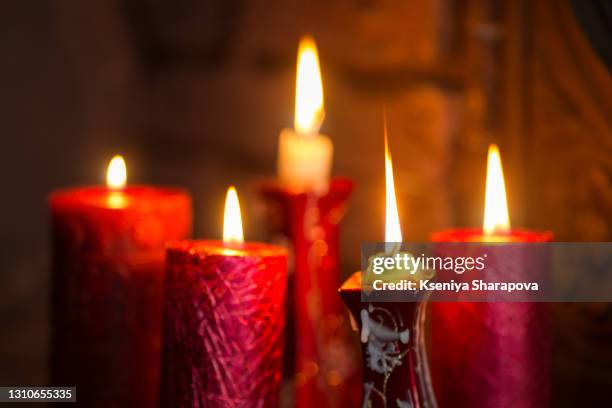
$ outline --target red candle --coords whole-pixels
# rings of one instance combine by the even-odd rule
[[[410,302],[362,302],[362,272],[356,272],[339,289],[340,295],[348,308],[360,333],[363,372],[362,399],[360,406],[374,408],[400,407],[421,408],[436,407],[436,400],[432,389],[424,340],[426,301]],[[395,192],[391,156],[388,148],[386,127],[385,123],[385,173],[386,179],[385,252],[389,254],[397,252],[401,246],[402,236]]]
[[[363,380],[361,406],[374,408],[399,407],[412,407],[416,408],[437,407],[429,376],[424,338],[425,334],[425,322],[426,304],[422,302],[373,302],[365,303],[361,301],[362,293],[361,272],[356,272],[340,288],[340,295],[353,317],[362,342]]]
[[[285,319],[284,308],[286,292],[287,255],[284,248],[260,243],[244,243],[237,197],[234,189],[230,188],[226,202],[223,241],[176,241],[168,247],[168,261],[165,291],[163,372],[162,379],[162,405],[176,407],[273,407],[278,405],[282,361],[283,337]]]
[[[90,405],[109,406],[134,404],[152,406],[158,402],[165,244],[168,239],[186,238],[191,233],[191,199],[187,192],[178,189],[137,186],[125,187],[125,166],[123,159],[115,158],[111,163],[107,180],[109,187],[86,187],[54,192],[50,197],[53,239],[52,310],[52,353],[51,358],[52,382],[56,385],[73,385],[77,387],[79,401]]]
[[[332,407],[350,404],[355,401],[355,393],[350,391],[359,379],[355,355],[350,343],[350,330],[347,319],[341,314],[342,306],[336,290],[340,282],[339,259],[339,225],[346,211],[347,201],[352,190],[352,182],[347,179],[330,179],[333,156],[333,139],[319,132],[325,116],[323,86],[316,43],[312,37],[303,37],[299,43],[296,77],[294,128],[284,128],[280,135],[278,150],[278,173],[275,182],[266,184],[261,190],[266,206],[268,231],[272,237],[281,236],[284,241],[291,243],[294,268],[291,274],[289,307],[288,356],[294,360],[287,362],[286,369],[294,377],[296,407]]]
[[[465,302],[451,303],[432,303],[431,310],[432,342],[432,372],[435,391],[441,407],[536,407],[549,406],[550,352],[549,316],[545,303]],[[497,148],[494,144],[489,150],[484,222],[482,228],[455,229],[437,232],[431,235],[437,249],[446,248],[442,243],[472,242],[493,243],[540,243],[552,240],[552,233],[511,229],[509,220],[501,162]],[[497,253],[497,259],[507,270],[520,271],[525,268],[525,262],[535,262],[523,252],[523,256],[516,256],[522,246],[514,246],[511,251],[497,245],[482,245],[482,253],[492,252]]]

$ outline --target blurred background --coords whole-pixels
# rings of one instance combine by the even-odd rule
[[[327,115],[321,131],[331,136],[335,146],[334,174],[353,177],[357,185],[343,228],[342,256],[344,276],[358,268],[360,242],[382,240],[384,227],[382,110],[386,106],[404,240],[425,241],[436,228],[481,225],[487,144],[498,142],[504,162],[512,226],[553,230],[558,241],[609,241],[612,235],[612,87],[609,68],[612,33],[612,6],[604,0],[583,2],[564,0],[179,0],[36,0],[0,3],[0,129],[2,136],[1,176],[5,191],[0,202],[0,385],[43,385],[47,379],[49,251],[47,194],[54,189],[78,184],[102,184],[108,159],[117,152],[126,156],[129,182],[183,185],[194,193],[195,233],[201,237],[220,237],[223,198],[227,185],[234,182],[243,198],[246,239],[263,238],[257,199],[251,192],[254,178],[274,175],[279,131],[293,122],[296,50],[300,35],[311,32],[319,46]],[[555,304],[554,406],[573,406],[612,401],[612,310],[609,304]]]

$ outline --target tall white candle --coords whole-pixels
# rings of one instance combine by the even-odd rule
[[[286,128],[282,130],[279,138],[278,171],[279,180],[282,185],[293,190],[312,192],[316,194],[324,194],[328,191],[333,153],[333,145],[328,136],[318,133],[324,117],[324,109],[323,90],[316,45],[313,39],[309,37],[303,37],[300,42],[298,51],[294,129]]]

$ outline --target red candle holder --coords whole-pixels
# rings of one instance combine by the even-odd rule
[[[351,345],[349,325],[344,316],[337,290],[340,282],[339,259],[339,225],[346,211],[348,199],[354,184],[348,179],[336,178],[331,180],[328,192],[322,196],[306,192],[293,191],[273,181],[259,185],[259,191],[264,200],[266,224],[271,240],[281,236],[283,241],[292,243],[293,271],[290,280],[291,314],[294,322],[293,345],[295,356],[295,401],[297,407],[311,407],[342,406],[355,402],[355,394],[349,389],[356,384],[358,368],[354,361],[354,349]]]
[[[356,272],[340,287],[340,295],[353,317],[360,335],[362,347],[363,381],[361,406],[370,408],[405,407],[416,408],[435,407],[436,403],[431,384],[424,341],[424,327],[426,308],[425,302],[362,302],[361,283],[361,272]]]
[[[469,407],[530,408],[549,406],[551,337],[548,305],[544,303],[522,302],[509,303],[503,302],[433,302],[431,306],[431,325],[432,375],[438,401],[442,407]],[[515,230],[492,237],[485,237],[480,228],[441,231],[433,234],[434,249],[444,247],[444,243],[473,242],[483,242],[480,251],[496,251],[495,246],[500,243],[539,243],[552,241],[552,233]],[[497,258],[510,270],[521,273],[521,262],[536,262],[546,264],[539,259],[526,260],[521,254],[520,244],[511,251],[504,252],[497,247]],[[507,260],[499,259],[501,253],[514,255]],[[487,246],[488,241],[495,244]]]
[[[56,192],[49,198],[52,214],[53,253],[51,325],[51,383],[58,386],[77,386],[79,402],[92,406],[157,406],[159,388],[165,244],[167,240],[187,238],[191,232],[191,198],[184,190],[131,186],[119,191],[112,191],[103,187],[89,187]]]
[[[284,308],[286,288],[287,254],[285,249],[275,246],[256,243],[244,243],[229,247],[218,241],[181,241],[170,244],[168,249],[164,327],[164,347],[162,369],[162,405],[172,407],[278,407],[282,360],[285,315]]]

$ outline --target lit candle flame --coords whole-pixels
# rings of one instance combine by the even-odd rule
[[[294,128],[297,133],[305,136],[317,134],[324,118],[324,110],[323,89],[316,44],[311,37],[303,37],[300,42],[298,52],[295,113],[294,120]]]
[[[402,242],[402,236],[398,213],[396,196],[395,192],[393,171],[391,155],[389,150],[387,132],[387,126],[385,120],[384,129],[385,153],[386,201],[385,228],[385,242],[389,242],[398,243]]]
[[[488,158],[486,182],[485,210],[484,212],[483,231],[485,235],[505,234],[509,232],[510,228],[510,222],[507,204],[506,191],[500,155],[497,145],[491,144],[488,151]]]
[[[123,189],[126,185],[127,181],[127,174],[125,161],[121,155],[115,155],[111,160],[108,166],[107,171],[106,183],[108,188],[115,190]]]
[[[238,244],[243,243],[244,241],[240,207],[236,190],[234,186],[230,186],[227,191],[225,205],[224,215],[223,238],[223,243]]]

